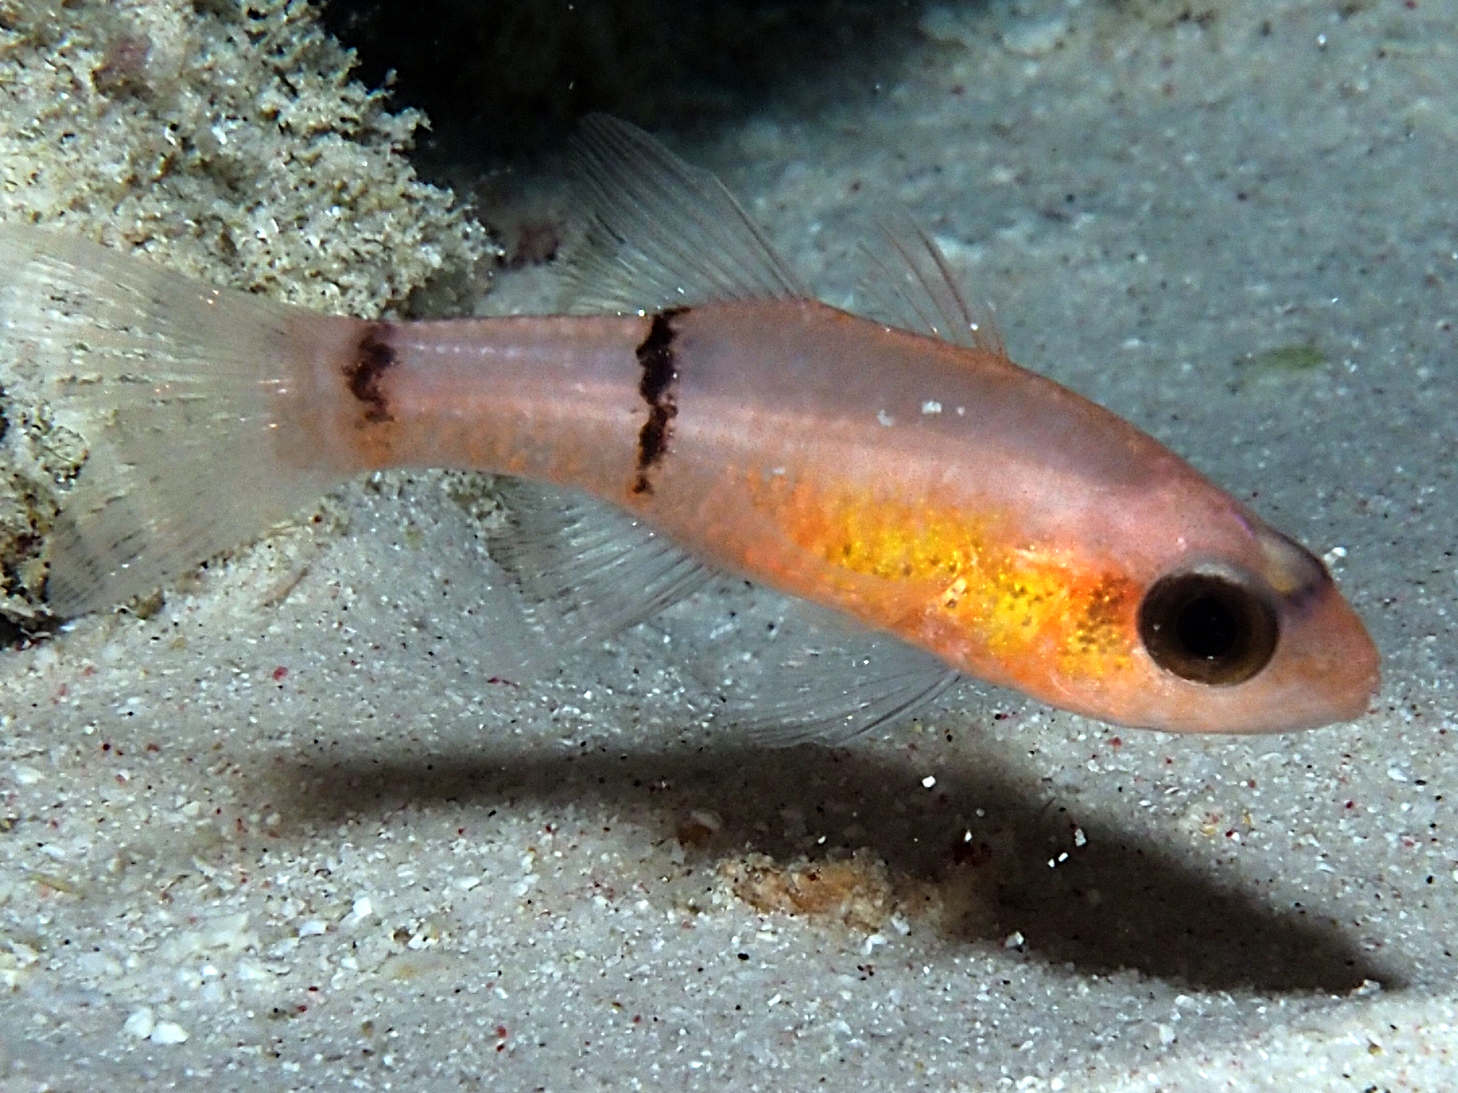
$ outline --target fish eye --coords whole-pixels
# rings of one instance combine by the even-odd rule
[[[1138,610],[1138,631],[1148,653],[1158,666],[1188,681],[1216,685],[1240,684],[1260,672],[1269,662],[1275,650],[1279,633],[1277,614],[1269,598],[1251,578],[1228,571],[1185,570],[1161,578],[1149,589]]]

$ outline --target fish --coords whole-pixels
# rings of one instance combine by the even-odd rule
[[[387,468],[460,468],[542,485],[537,501],[521,499],[499,553],[534,605],[580,638],[634,624],[701,587],[709,574],[733,574],[828,610],[882,651],[826,695],[807,684],[795,712],[811,729],[781,739],[841,740],[912,714],[967,676],[1106,723],[1182,733],[1280,732],[1360,718],[1379,687],[1379,653],[1322,562],[1143,431],[1066,387],[1012,363],[997,332],[973,310],[929,235],[890,229],[874,256],[883,314],[858,314],[823,303],[797,279],[724,186],[628,123],[596,115],[583,121],[574,146],[582,238],[562,267],[576,302],[556,314],[394,322],[322,314],[194,281],[144,260],[34,226],[0,227],[0,338],[10,362],[89,443],[89,457],[61,504],[49,542],[48,607],[60,618],[100,611],[165,584],[211,556],[247,541],[352,477]]]

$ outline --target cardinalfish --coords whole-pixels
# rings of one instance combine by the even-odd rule
[[[693,572],[731,572],[834,611],[917,658],[914,672],[897,661],[895,686],[867,675],[858,709],[832,737],[908,712],[954,677],[972,676],[1103,721],[1180,732],[1263,732],[1315,726],[1362,715],[1377,686],[1378,653],[1321,562],[1143,432],[1072,391],[1012,364],[995,334],[973,316],[929,237],[892,233],[880,256],[892,317],[867,318],[818,302],[788,270],[723,186],[627,124],[599,117],[586,120],[576,142],[584,239],[569,269],[582,303],[570,314],[398,322],[327,316],[195,282],[145,262],[30,226],[0,233],[0,321],[17,369],[30,370],[55,412],[75,414],[90,453],[51,533],[47,600],[59,617],[95,611],[152,589],[364,472],[397,467],[470,469],[549,484],[608,511],[633,533],[585,535],[582,548],[536,543],[516,552],[521,574],[570,599],[577,576],[618,573],[600,593],[617,625],[635,621],[694,587]],[[602,550],[651,556],[626,570],[601,565]]]

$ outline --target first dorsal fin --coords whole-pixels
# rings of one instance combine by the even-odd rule
[[[640,129],[620,120],[597,114],[584,118],[575,137],[573,170],[583,211],[583,237],[563,259],[574,313],[644,311],[716,301],[801,297],[810,295],[772,248],[735,199],[710,172],[688,166]]]
[[[711,172],[685,164],[638,127],[603,114],[586,116],[574,138],[573,171],[582,222],[581,235],[562,260],[570,313],[644,312],[709,302],[812,297],[739,204]],[[1005,347],[988,311],[970,306],[938,244],[904,212],[883,218],[877,245],[863,248],[868,271],[857,294],[862,313],[891,325],[1001,356]]]
[[[857,312],[909,331],[930,335],[961,346],[1006,357],[1005,345],[988,309],[971,305],[937,242],[904,211],[884,217],[879,226],[879,247],[862,247],[867,269],[857,288]]]

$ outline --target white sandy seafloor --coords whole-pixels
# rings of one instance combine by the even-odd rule
[[[1458,404],[1458,4],[1229,2],[1136,12],[1087,2],[926,11],[917,43],[878,94],[801,103],[791,93],[684,154],[720,170],[811,282],[843,292],[863,220],[885,196],[911,207],[999,314],[1012,355],[1125,413],[1326,557],[1386,656],[1382,696],[1362,721],[1294,736],[1208,739],[1116,730],[1007,694],[967,688],[927,717],[843,749],[764,750],[703,731],[704,692],[690,669],[703,634],[752,604],[730,587],[687,603],[528,688],[492,683],[473,519],[445,481],[389,482],[345,490],[333,507],[349,524],[274,540],[169,593],[159,614],[82,619],[49,641],[0,653],[0,1081],[1,1089],[623,1089],[1442,1090],[1458,1079],[1452,939],[1458,930],[1458,793],[1452,408]]]

